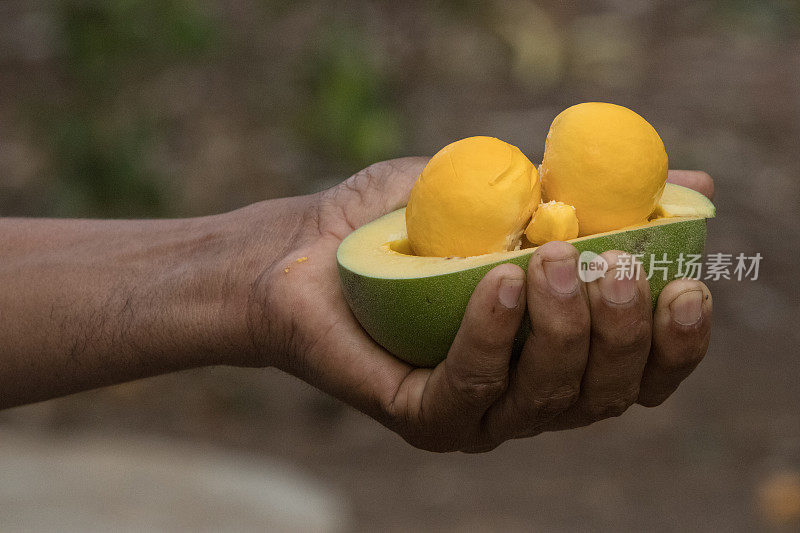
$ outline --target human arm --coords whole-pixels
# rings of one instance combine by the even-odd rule
[[[254,275],[281,254],[291,240],[283,228],[298,227],[307,198],[273,200],[224,215],[189,219],[149,220],[0,219],[0,408],[51,398],[83,390],[192,367],[235,362],[253,349],[246,323],[246,304]]]
[[[425,159],[411,158],[374,165],[331,190],[313,196],[264,202],[220,216],[178,221],[113,222],[93,221],[1,221],[0,243],[12,259],[0,265],[0,283],[20,286],[0,296],[0,313],[22,310],[0,325],[0,404],[8,406],[174,370],[212,364],[275,366],[291,373],[369,414],[416,446],[437,451],[490,449],[507,439],[583,425],[620,413],[634,401],[653,406],[664,400],[705,354],[710,327],[711,299],[702,282],[677,280],[664,289],[652,319],[646,279],[624,288],[635,295],[628,301],[609,305],[598,286],[586,286],[563,268],[557,276],[564,285],[555,291],[542,267],[575,259],[574,248],[559,242],[543,246],[534,255],[527,275],[512,265],[497,266],[478,285],[448,359],[433,370],[413,368],[384,351],[365,333],[350,312],[340,291],[334,252],[342,238],[358,226],[402,205]],[[510,363],[511,342],[528,306],[535,330],[518,364]],[[680,325],[673,314],[679,294],[700,298],[696,322]],[[711,184],[701,173],[689,173],[698,190]],[[516,306],[507,304],[515,286],[521,290]]]

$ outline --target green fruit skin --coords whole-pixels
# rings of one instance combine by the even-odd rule
[[[367,332],[375,341],[397,357],[415,366],[432,367],[444,360],[458,330],[471,294],[478,283],[487,272],[500,263],[511,262],[527,270],[529,254],[457,272],[434,276],[409,279],[387,279],[364,276],[338,265],[345,297],[355,316]],[[580,253],[587,250],[598,253],[610,250],[620,250],[633,254],[643,254],[642,263],[649,276],[651,254],[659,261],[666,252],[669,267],[666,279],[659,269],[650,279],[651,297],[654,304],[665,285],[675,278],[678,271],[678,258],[680,254],[703,254],[706,233],[706,219],[691,219],[585,239],[573,243]],[[520,349],[530,330],[530,321],[527,315],[515,341],[516,351]]]

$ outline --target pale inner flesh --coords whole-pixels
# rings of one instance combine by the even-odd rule
[[[416,278],[446,274],[493,263],[524,255],[530,254],[534,248],[527,248],[505,252],[499,252],[469,257],[427,257],[411,255],[411,250],[407,240],[405,221],[405,209],[399,209],[361,227],[344,239],[337,253],[337,259],[344,268],[365,276],[382,278],[405,279]],[[655,218],[646,224],[618,230],[581,237],[567,242],[577,242],[632,229],[662,225],[687,220],[714,217],[713,204],[700,194],[679,186],[684,190],[670,196],[673,200],[680,194],[682,216],[671,216]]]

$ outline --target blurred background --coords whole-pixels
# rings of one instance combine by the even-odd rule
[[[265,1],[3,0],[0,4],[0,216],[181,217],[217,213],[267,198],[314,192],[333,185],[372,162],[397,156],[430,154],[454,139],[479,134],[496,136],[515,144],[538,163],[549,123],[561,109],[582,101],[608,101],[631,107],[651,122],[664,139],[672,168],[703,169],[716,178],[718,217],[709,223],[708,251],[764,255],[758,281],[710,283],[715,299],[715,327],[709,356],[678,392],[658,410],[633,407],[623,416],[585,429],[508,443],[486,455],[437,455],[415,450],[374,422],[296,380],[274,371],[212,368],[159,377],[0,413],[0,530],[25,530],[24,471],[88,476],[80,466],[124,457],[119,486],[140,496],[150,490],[146,479],[137,490],[127,484],[147,458],[167,464],[191,454],[213,480],[230,460],[247,472],[266,472],[261,481],[286,480],[301,495],[278,501],[275,513],[290,513],[288,501],[310,502],[294,527],[360,531],[453,530],[800,530],[800,358],[798,237],[800,178],[800,1],[592,1],[284,2]],[[117,501],[116,516],[136,515]],[[65,493],[84,486],[63,481]]]

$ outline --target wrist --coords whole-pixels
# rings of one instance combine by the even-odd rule
[[[157,252],[148,262],[152,269],[145,270],[140,285],[146,289],[138,291],[137,308],[149,308],[151,312],[137,313],[130,332],[134,342],[152,343],[173,352],[179,367],[186,368],[220,364],[225,364],[248,346],[242,333],[243,311],[239,302],[246,297],[247,288],[241,264],[242,248],[235,224],[225,215],[182,220],[166,235],[152,236]]]
[[[297,246],[313,205],[313,197],[295,197],[261,202],[224,214],[193,220],[193,233],[187,236],[189,241],[197,243],[196,253],[184,261],[189,274],[185,276],[187,298],[178,298],[173,316],[185,316],[188,322],[178,326],[177,331],[196,331],[198,335],[194,343],[198,348],[194,362],[196,366],[215,364],[243,366],[272,366],[287,351],[285,308],[271,297],[275,283],[280,280],[280,273],[287,258]]]

